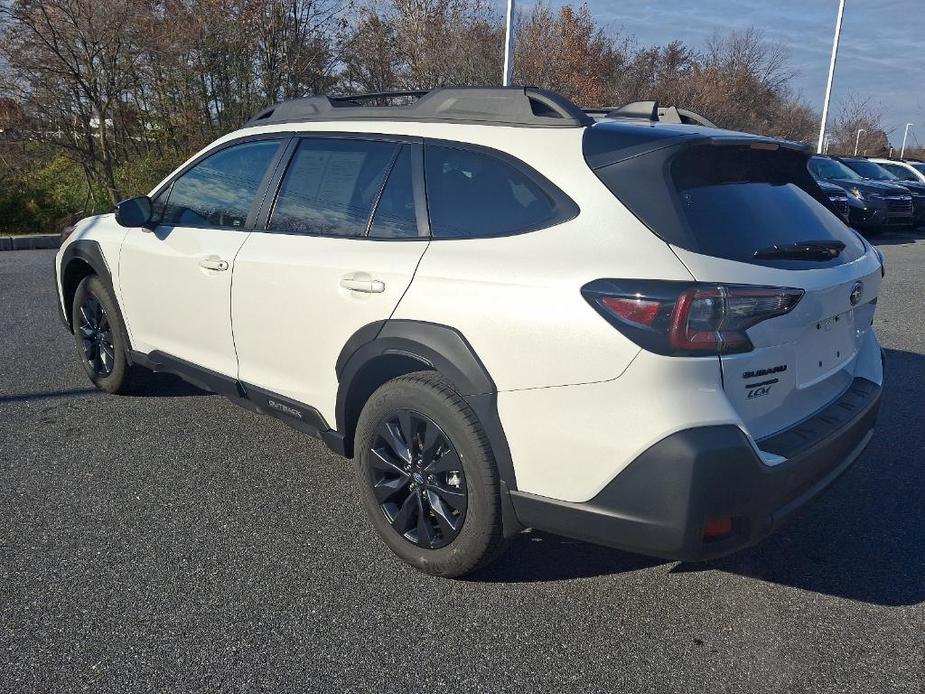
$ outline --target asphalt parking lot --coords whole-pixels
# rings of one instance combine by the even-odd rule
[[[321,443],[163,375],[140,397],[113,397],[92,390],[73,354],[73,342],[56,315],[51,268],[53,251],[19,251],[0,254],[0,691],[178,692],[239,690],[389,692],[615,691],[638,692],[925,692],[925,232],[887,235],[876,240],[888,265],[877,321],[889,368],[877,435],[861,460],[832,489],[761,546],[706,566],[668,563],[537,533],[521,534],[503,559],[467,581],[450,581],[421,575],[393,558],[361,515],[348,463],[332,455]]]

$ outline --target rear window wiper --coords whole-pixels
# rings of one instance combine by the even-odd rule
[[[843,242],[835,240],[811,240],[785,244],[775,245],[757,250],[754,254],[755,259],[782,259],[815,260],[823,261],[836,258],[846,246]]]

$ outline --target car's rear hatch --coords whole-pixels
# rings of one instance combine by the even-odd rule
[[[743,284],[799,287],[806,293],[791,312],[769,319],[749,328],[748,336],[753,346],[752,351],[721,356],[724,389],[753,437],[761,439],[809,417],[843,393],[852,384],[856,371],[856,362],[869,337],[881,278],[879,265],[868,256],[843,265],[812,271],[777,270],[720,260],[675,247],[677,254],[696,278]]]
[[[600,178],[641,220],[666,241],[698,282],[800,289],[805,293],[793,309],[747,328],[750,351],[721,355],[723,387],[755,441],[790,427],[820,411],[851,387],[865,344],[870,344],[870,329],[881,278],[880,261],[864,240],[832,213],[828,199],[806,171],[807,152],[798,146],[745,136],[717,135],[713,134],[683,138],[670,146],[595,168]]]

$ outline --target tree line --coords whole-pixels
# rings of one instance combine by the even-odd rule
[[[146,191],[185,158],[216,137],[238,127],[261,108],[281,100],[316,94],[374,92],[500,83],[503,66],[503,18],[489,0],[118,0],[0,0],[0,230],[50,230],[74,217],[110,208],[120,198]],[[516,15],[514,82],[558,90],[582,106],[600,107],[649,98],[699,111],[721,126],[796,140],[813,141],[819,116],[791,87],[793,75],[782,47],[768,43],[757,29],[715,35],[700,51],[675,40],[663,46],[640,46],[634,37],[600,26],[586,5],[556,7],[540,4]],[[886,138],[875,112],[859,100],[835,123],[832,151],[854,145],[854,125],[863,121],[865,148],[883,148]]]

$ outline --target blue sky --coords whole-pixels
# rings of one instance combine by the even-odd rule
[[[641,45],[665,44],[676,38],[697,49],[713,34],[754,26],[762,30],[769,41],[782,44],[790,53],[789,67],[796,73],[792,86],[813,106],[821,109],[839,0],[588,0],[589,8],[599,23],[609,30],[620,30],[636,37]],[[830,115],[836,115],[843,99],[850,94],[860,98],[870,97],[873,105],[883,114],[883,123],[894,145],[901,144],[905,122],[915,122],[909,142],[925,144],[925,0],[847,0]],[[517,6],[525,9],[535,3],[529,0],[517,0]],[[564,0],[550,0],[553,6],[564,4]]]

